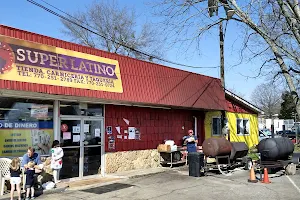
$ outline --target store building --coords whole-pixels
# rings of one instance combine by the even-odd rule
[[[71,178],[97,174],[102,174],[139,168],[154,167],[159,164],[156,147],[166,139],[173,139],[179,146],[188,129],[194,129],[199,139],[200,145],[205,138],[205,118],[206,112],[218,111],[226,108],[225,96],[219,79],[197,74],[98,50],[33,33],[1,25],[0,30],[0,144],[0,156],[5,157],[23,156],[29,146],[33,146],[41,154],[47,155],[54,138],[61,141],[65,154],[60,178]]]

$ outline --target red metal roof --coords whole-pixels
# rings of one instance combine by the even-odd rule
[[[245,105],[243,105],[234,101],[233,99],[226,99],[227,107],[227,109],[226,110],[230,112],[238,113],[253,114],[258,114],[252,110],[245,107]]]
[[[0,34],[3,35],[29,41],[62,48],[112,59],[118,60],[122,79],[123,93],[117,93],[91,90],[38,84],[12,81],[0,80],[0,89],[20,90],[43,93],[54,94],[89,97],[105,99],[111,101],[119,101],[130,102],[138,104],[142,103],[146,104],[193,108],[218,110],[226,108],[225,94],[221,87],[220,79],[210,77],[181,70],[168,67],[161,65],[135,59],[95,49],[72,43],[49,37],[6,26],[0,25]]]
[[[226,110],[230,112],[240,113],[257,114],[262,113],[263,111],[254,105],[242,98],[231,92],[227,90],[226,89],[225,94],[226,102],[227,106]]]

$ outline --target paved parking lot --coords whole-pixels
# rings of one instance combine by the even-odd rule
[[[190,177],[186,168],[178,168],[161,173],[137,178],[129,179],[124,181],[95,188],[72,191],[64,191],[66,192],[40,196],[38,199],[45,199],[49,200],[54,199],[68,200],[87,199],[95,200],[100,199],[121,200],[160,200],[164,199],[168,200],[181,199],[196,199],[215,200],[219,199],[226,200],[239,199],[248,200],[267,200],[271,199],[282,200],[287,200],[300,199],[300,170],[298,170],[296,175],[287,177],[280,172],[274,175],[270,175],[271,184],[253,183],[248,183],[247,180],[249,175],[249,171],[239,170],[234,171],[233,176],[227,176],[211,173],[206,177]]]

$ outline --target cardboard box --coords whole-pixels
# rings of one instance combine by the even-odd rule
[[[169,145],[163,144],[159,144],[157,148],[158,152],[171,152],[171,146]]]

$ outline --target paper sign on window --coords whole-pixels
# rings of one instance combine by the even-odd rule
[[[76,133],[80,133],[80,126],[73,126],[72,129],[73,131],[71,132]]]
[[[80,140],[80,135],[73,135],[73,142],[79,142]]]
[[[64,140],[68,140],[71,139],[71,132],[63,132],[63,138]]]
[[[84,133],[89,133],[89,124],[84,124]]]
[[[101,133],[100,129],[98,128],[96,128],[95,131],[95,137],[100,137]]]

